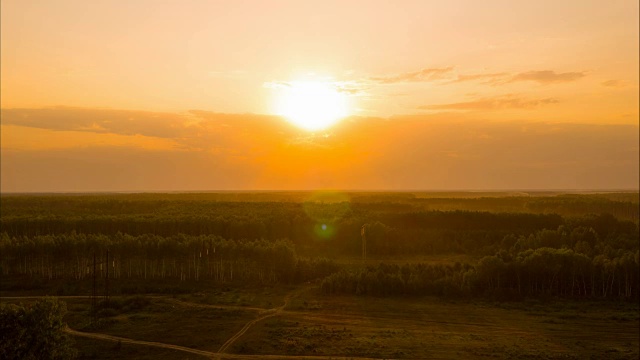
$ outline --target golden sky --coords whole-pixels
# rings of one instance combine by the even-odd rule
[[[638,116],[639,40],[638,1],[625,0],[601,1],[424,1],[31,1],[3,0],[1,4],[1,93],[1,192],[62,191],[313,189],[637,189],[639,181]],[[293,124],[278,109],[284,93],[305,82],[325,85],[346,103],[344,118],[327,128],[310,131]],[[322,103],[316,110],[331,108],[331,103]]]

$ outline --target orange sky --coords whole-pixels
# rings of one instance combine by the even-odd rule
[[[6,1],[1,2],[1,192],[62,191],[313,189],[637,189],[639,181],[638,118],[638,2],[634,1],[223,1]],[[349,116],[330,128],[309,133],[274,114],[279,85],[302,80],[323,80],[348,97]]]

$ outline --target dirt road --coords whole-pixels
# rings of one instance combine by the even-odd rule
[[[285,296],[283,305],[277,308],[271,309],[264,311],[255,319],[249,322],[237,333],[225,342],[218,351],[218,353],[223,353],[236,341],[246,333],[249,328],[258,322],[271,317],[278,315],[288,305],[291,298],[292,297],[308,289],[304,288],[290,293]]]
[[[84,337],[101,340],[125,343],[130,344],[149,346],[175,350],[203,356],[208,358],[236,360],[272,359],[297,359],[320,360],[345,360],[349,359],[358,360],[379,360],[375,358],[355,357],[351,356],[347,357],[327,356],[298,356],[276,355],[250,355],[232,354],[216,353],[169,344],[156,342],[143,341],[114,336],[98,333],[90,333],[77,331],[66,327],[65,331],[71,335]],[[264,319],[260,318],[253,321]]]
[[[150,346],[176,350],[195,354],[205,356],[210,358],[216,355],[215,353],[174,345],[164,343],[144,341],[136,340],[120,337],[98,333],[90,333],[77,331],[67,327],[65,331],[71,335],[84,337],[103,340],[125,343]]]

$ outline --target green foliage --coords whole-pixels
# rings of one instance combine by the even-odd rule
[[[400,266],[391,264],[380,264],[376,267],[369,267],[355,271],[342,271],[329,276],[321,282],[321,289],[326,294],[350,294],[384,296],[409,295],[428,295],[449,296],[462,295],[468,292],[468,277],[463,276],[474,269],[470,266],[458,264],[451,266],[423,264],[407,264]]]
[[[165,237],[183,234],[194,236],[212,235],[231,240],[263,239],[267,241],[290,239],[298,254],[307,256],[354,255],[359,252],[360,228],[364,223],[381,223],[381,230],[372,232],[372,238],[377,237],[370,248],[370,254],[433,254],[449,252],[480,253],[509,234],[524,235],[544,229],[556,229],[562,225],[591,227],[600,235],[613,232],[637,233],[638,211],[638,193],[562,195],[554,193],[540,193],[535,195],[487,193],[346,193],[328,198],[314,197],[312,193],[285,193],[135,194],[28,196],[2,196],[3,211],[0,221],[7,236],[1,238],[0,243],[7,243],[10,238],[73,233],[115,236],[120,233],[136,236],[151,234]]]
[[[511,254],[503,250],[496,254],[481,258],[475,266],[457,264],[453,266],[422,264],[407,264],[402,266],[385,264],[354,271],[342,271],[329,276],[322,281],[321,288],[325,294],[352,294],[386,296],[409,295],[432,295],[445,296],[476,295],[493,297],[518,299],[526,296],[556,296],[570,298],[618,298],[630,300],[638,300],[640,289],[638,251],[634,252],[621,250],[613,251],[617,256],[598,255],[592,258],[568,248],[559,248],[540,247]]]
[[[383,295],[420,293],[437,294],[504,294],[522,296],[548,295],[637,299],[639,295],[638,256],[640,246],[637,193],[587,194],[507,194],[487,193],[472,195],[468,193],[340,193],[315,196],[309,193],[226,194],[125,194],[57,196],[3,196],[2,228],[5,232],[0,235],[0,274],[10,278],[9,284],[13,290],[46,288],[51,281],[76,280],[74,284],[90,280],[94,253],[98,259],[99,282],[106,277],[121,282],[120,293],[187,293],[206,284],[292,284],[330,277],[324,282],[341,292]],[[359,257],[362,249],[361,226],[368,223],[367,251],[370,258],[389,258],[420,255],[463,254],[480,259],[477,264],[446,268],[388,268],[336,274],[340,267],[331,258]],[[78,292],[72,285],[58,289],[63,294]],[[110,255],[109,264],[103,264],[107,249]]]
[[[76,353],[69,336],[64,331],[65,325],[62,320],[66,310],[66,304],[54,298],[45,298],[30,305],[14,305],[0,304],[0,359],[70,359],[75,357]]]
[[[311,259],[298,259],[296,266],[296,282],[301,282],[318,279],[321,279],[339,270],[339,266],[333,261],[326,258],[313,258]]]
[[[338,268],[333,262],[325,259],[299,259],[293,246],[288,240],[268,241],[263,240],[245,241],[226,240],[215,236],[198,236],[178,235],[166,237],[148,234],[139,236],[120,234],[110,237],[92,234],[65,234],[15,238],[0,246],[3,256],[0,260],[7,275],[26,276],[32,289],[39,285],[38,281],[57,279],[87,280],[91,278],[94,253],[97,260],[96,270],[99,281],[103,282],[109,269],[109,278],[116,280],[122,279],[159,280],[177,280],[183,282],[211,281],[215,283],[242,282],[247,283],[290,283],[306,281],[325,276]],[[152,292],[165,293],[166,287],[130,281],[120,289],[124,293]],[[109,263],[105,264],[107,248],[109,252]],[[174,288],[171,292],[181,292]]]

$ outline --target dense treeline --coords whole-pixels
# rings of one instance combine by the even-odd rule
[[[521,234],[545,228],[556,228],[564,222],[559,215],[519,214],[504,213],[500,214],[456,211],[452,212],[433,211],[386,214],[352,214],[338,218],[327,215],[315,219],[303,213],[278,212],[275,204],[273,211],[263,217],[252,214],[209,217],[204,216],[194,217],[177,216],[165,217],[134,216],[120,217],[95,217],[90,215],[79,218],[59,218],[53,217],[23,218],[4,221],[3,228],[10,236],[35,236],[53,234],[77,233],[114,235],[120,233],[134,235],[155,234],[161,236],[171,236],[177,234],[185,234],[193,236],[214,235],[233,240],[252,239],[264,239],[274,241],[281,239],[290,239],[301,249],[314,253],[321,249],[336,253],[357,253],[360,246],[360,229],[362,224],[375,221],[371,236],[382,245],[380,249],[373,245],[371,252],[400,254],[410,252],[432,253],[456,251],[472,251],[500,239],[506,234],[514,232]],[[315,226],[321,222],[333,231],[330,237],[324,237],[316,231]],[[331,207],[327,205],[327,212],[331,214]]]
[[[640,290],[640,266],[637,233],[609,233],[603,238],[592,228],[577,226],[572,229],[562,226],[555,230],[542,230],[527,236],[507,235],[496,249],[496,254],[483,257],[473,266],[468,264],[451,266],[419,264],[409,264],[402,266],[382,264],[376,268],[372,267],[356,271],[343,271],[327,277],[322,284],[322,290],[328,294],[339,293],[385,295],[448,295],[452,294],[530,296],[548,295],[566,297],[592,297],[638,299]]]
[[[5,233],[0,238],[0,275],[5,276],[26,276],[53,279],[62,278],[80,280],[92,277],[94,254],[97,260],[96,272],[99,278],[104,278],[108,272],[111,279],[142,279],[153,280],[176,279],[183,281],[210,281],[222,283],[230,282],[293,283],[323,277],[336,270],[336,264],[324,259],[299,259],[291,244],[286,241],[267,242],[263,240],[249,241],[226,240],[215,236],[194,236],[180,235],[168,237],[153,235],[134,236],[123,234],[113,236],[77,234],[36,236],[32,237],[10,237]],[[107,264],[107,249],[109,256]]]
[[[505,212],[554,213],[564,216],[576,216],[597,213],[610,213],[618,218],[637,221],[639,212],[638,206],[640,199],[638,192],[568,194],[556,192],[517,192],[513,193],[497,192],[394,192],[390,193],[380,192],[249,192],[243,193],[223,192],[221,193],[165,193],[108,194],[32,195],[2,195],[3,211],[16,216],[29,216],[48,215],[52,213],[68,216],[82,212],[105,215],[139,214],[172,212],[181,214],[206,212],[222,204],[249,205],[256,209],[256,203],[301,204],[311,201],[333,203],[345,201],[357,207],[369,207],[378,204],[380,208],[387,210],[405,209],[449,211],[453,210]]]
[[[422,264],[407,264],[402,266],[385,264],[356,271],[342,271],[325,278],[320,287],[325,294],[358,294],[383,296],[396,295],[433,295],[444,296],[459,295],[504,296],[515,297],[547,295],[574,298],[620,298],[634,300],[638,300],[640,288],[638,252],[623,252],[613,259],[601,254],[592,259],[585,255],[569,249],[539,248],[518,253],[515,257],[490,256],[482,258],[476,266],[457,264],[453,266]]]
[[[344,270],[329,276],[322,281],[321,290],[326,294],[349,294],[382,296],[399,295],[450,295],[454,293],[465,293],[470,284],[465,275],[474,269],[469,265],[462,265],[458,263],[454,266],[447,265],[415,264],[406,264],[401,266],[393,264],[380,264],[376,267],[348,271]]]
[[[148,199],[137,201],[106,197],[66,196],[67,203],[55,197],[3,197],[2,210],[2,229],[10,236],[32,236],[75,233],[113,235],[120,233],[135,235],[153,234],[165,237],[183,234],[194,236],[213,235],[232,240],[263,239],[270,241],[289,238],[300,255],[357,255],[360,250],[360,227],[366,223],[372,224],[370,254],[375,255],[432,254],[457,252],[483,254],[488,253],[508,234],[525,235],[544,229],[555,229],[562,225],[572,226],[576,224],[594,228],[602,237],[609,233],[637,233],[637,222],[617,218],[611,215],[571,217],[539,213],[423,210],[407,203],[371,202],[367,203],[329,202],[297,203],[255,202],[251,203],[198,201],[191,203],[181,200]],[[481,201],[477,199],[461,199],[467,201]],[[485,199],[490,203],[497,199]],[[49,211],[42,211],[50,206]]]
[[[448,198],[418,193],[359,193],[310,196],[303,193],[269,193],[241,194],[225,193],[220,194],[159,194],[3,196],[0,244],[0,275],[13,278],[86,280],[91,275],[94,253],[97,259],[99,276],[125,280],[219,283],[292,283],[327,277],[321,286],[325,292],[385,295],[404,294],[508,294],[516,296],[542,295],[638,299],[638,256],[639,242],[637,193],[525,196],[488,196],[474,199],[447,193]],[[368,256],[390,258],[410,255],[467,254],[479,261],[452,266],[428,265],[387,266],[336,273],[338,266],[325,257],[359,257],[362,246],[361,227],[368,224],[366,235]],[[108,248],[110,261],[104,264]]]
[[[450,211],[455,210],[505,212],[518,212],[548,214],[558,214],[564,216],[579,216],[593,214],[607,213],[612,214],[618,218],[637,222],[639,218],[639,198],[638,193],[614,193],[592,194],[550,194],[539,196],[524,196],[465,198],[434,198],[420,199],[427,209]]]

